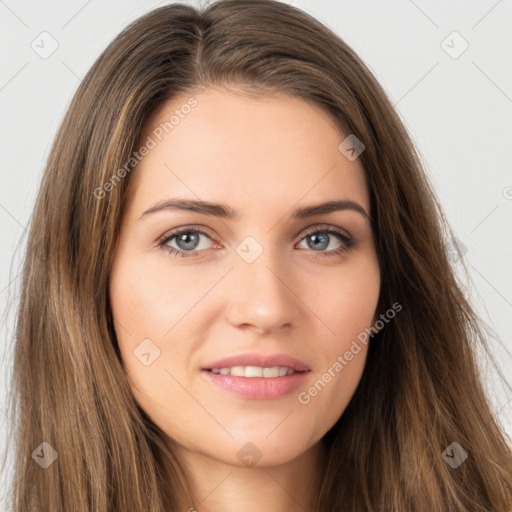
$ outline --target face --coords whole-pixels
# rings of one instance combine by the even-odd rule
[[[110,297],[118,342],[130,383],[137,401],[155,423],[187,453],[199,453],[230,464],[241,465],[257,459],[259,465],[275,465],[295,459],[315,445],[343,413],[360,380],[368,348],[357,337],[375,322],[380,285],[379,267],[370,222],[370,201],[360,160],[349,159],[337,148],[347,135],[340,132],[327,115],[303,100],[284,95],[256,98],[210,89],[197,94],[175,98],[164,106],[145,127],[138,147],[149,147],[132,174],[110,279]],[[310,207],[339,200],[339,208],[321,212]],[[195,200],[225,206],[188,209]],[[171,129],[161,127],[174,115]]]

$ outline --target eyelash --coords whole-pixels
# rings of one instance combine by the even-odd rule
[[[325,257],[340,256],[354,246],[354,241],[340,230],[331,226],[322,227],[321,225],[310,227],[303,235],[299,242],[311,234],[322,233],[332,235],[336,235],[342,240],[342,245],[337,249],[326,251],[311,251],[319,253],[319,257]],[[183,257],[197,257],[201,251],[194,250],[190,251],[183,251],[166,245],[169,241],[178,236],[185,233],[199,233],[204,235],[211,239],[211,236],[199,227],[190,226],[185,228],[180,228],[167,233],[158,241],[158,247],[165,249],[170,254]]]

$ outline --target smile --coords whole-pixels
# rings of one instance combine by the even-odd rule
[[[278,366],[272,367],[248,366],[232,366],[234,367],[212,368],[211,371],[216,374],[238,376],[252,378],[256,377],[259,378],[269,378],[282,377],[296,373],[298,373],[294,369],[287,367],[282,367]]]

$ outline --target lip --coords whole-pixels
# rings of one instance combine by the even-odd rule
[[[303,384],[310,371],[306,371],[286,376],[280,377],[265,378],[261,377],[246,377],[217,374],[207,370],[202,370],[201,373],[209,382],[221,388],[248,399],[267,400],[273,400],[281,398],[289,394]]]
[[[266,354],[248,353],[229,357],[215,361],[202,368],[201,374],[211,383],[221,388],[248,399],[270,400],[282,398],[301,386],[311,371],[307,364],[287,354]],[[278,366],[291,368],[300,373],[279,377],[266,378],[260,377],[246,377],[218,374],[211,372],[212,368],[226,368],[234,366],[256,366],[267,368]]]
[[[236,366],[257,366],[267,368],[278,366],[291,368],[299,372],[308,372],[310,369],[307,364],[287,354],[270,354],[246,353],[221,359],[208,364],[201,369],[204,370],[210,370],[214,368],[226,368]],[[285,379],[285,377],[277,377],[280,379]],[[245,379],[245,377],[240,377]]]

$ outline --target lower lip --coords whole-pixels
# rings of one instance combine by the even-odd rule
[[[251,399],[269,400],[282,398],[290,393],[302,385],[310,372],[309,371],[296,373],[287,376],[270,378],[256,377],[245,377],[217,374],[206,370],[202,370],[202,374],[211,382],[220,387],[228,390],[240,396]]]

